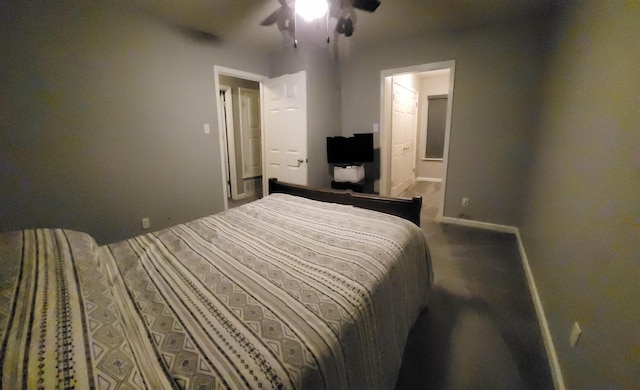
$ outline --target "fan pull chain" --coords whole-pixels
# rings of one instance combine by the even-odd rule
[[[298,49],[296,48],[298,47],[297,34],[297,16],[296,7],[296,3],[294,0],[294,7],[293,11],[294,15],[294,32],[293,36],[294,40],[294,48]]]
[[[331,43],[330,42],[329,27],[329,9],[327,9],[326,16],[326,22],[327,40],[327,44]]]

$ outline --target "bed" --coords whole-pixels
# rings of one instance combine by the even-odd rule
[[[270,196],[237,208],[101,247],[86,233],[61,229],[31,229],[0,234],[0,384],[2,389],[28,388],[169,389],[301,389],[394,388],[407,335],[419,313],[427,305],[433,277],[427,244],[416,222],[415,207],[419,199],[397,201],[342,191],[316,190],[270,180]]]

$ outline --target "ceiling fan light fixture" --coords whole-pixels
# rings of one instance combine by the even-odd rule
[[[328,9],[328,5],[326,1],[322,0],[295,0],[295,12],[306,21],[312,21],[320,18],[324,16]]]

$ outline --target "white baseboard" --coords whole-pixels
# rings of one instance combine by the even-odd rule
[[[261,176],[256,178],[251,178],[243,179],[241,183],[242,185],[243,193],[239,193],[233,200],[241,200],[250,197],[255,196],[258,190],[261,189],[262,185],[261,180]]]
[[[237,196],[236,197],[232,197],[233,200],[241,200],[249,197],[253,195],[254,195],[254,193],[250,193],[244,192],[246,193],[237,194]]]
[[[465,219],[456,218],[448,217],[442,217],[439,221],[446,223],[488,230],[497,231],[499,232],[516,234],[518,230],[516,227],[512,226],[496,224],[478,221]]]
[[[529,288],[533,301],[547,355],[554,384],[555,390],[566,390],[557,355],[546,317],[539,293],[537,287],[524,247],[518,228],[514,226],[496,224],[478,221],[448,217],[444,217],[437,221],[447,223],[470,227],[515,234],[518,246]]]
[[[516,227],[516,237],[524,269],[526,275],[533,300],[543,338],[543,340],[547,354],[555,389],[558,390],[566,390],[557,355],[546,317],[544,310],[534,277],[531,269],[529,263],[520,234]]]
[[[415,180],[416,181],[434,182],[442,182],[442,179],[440,178],[436,178],[420,177],[416,177]]]

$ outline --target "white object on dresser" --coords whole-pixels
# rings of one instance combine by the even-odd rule
[[[355,183],[359,182],[365,178],[364,166],[360,165],[360,166],[353,165],[344,167],[334,166],[334,181],[339,182],[348,182]]]

